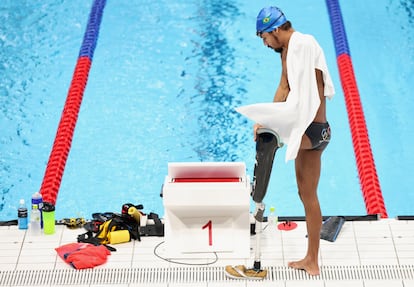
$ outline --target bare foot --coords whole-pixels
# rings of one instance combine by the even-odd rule
[[[317,262],[313,262],[305,257],[304,259],[298,261],[290,262],[289,261],[288,266],[295,269],[304,270],[310,275],[315,276],[320,274],[320,272],[319,267]]]

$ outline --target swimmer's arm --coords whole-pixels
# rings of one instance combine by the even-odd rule
[[[281,53],[281,57],[282,69],[280,81],[279,85],[275,93],[274,97],[273,102],[285,102],[288,96],[290,90],[289,83],[287,77],[287,70],[286,63],[287,51],[285,48]]]
[[[283,72],[282,73],[279,85],[275,93],[274,97],[273,102],[285,102],[287,98],[289,91],[289,87],[287,79]]]

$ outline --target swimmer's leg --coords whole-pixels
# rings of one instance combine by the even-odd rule
[[[262,203],[263,199],[266,195],[267,189],[271,174],[274,157],[277,149],[283,145],[280,141],[278,134],[272,130],[264,128],[260,128],[257,130],[256,151],[256,160],[254,169],[252,197],[255,203]]]

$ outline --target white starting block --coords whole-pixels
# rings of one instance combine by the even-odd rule
[[[179,258],[189,253],[219,252],[222,258],[250,258],[250,194],[251,188],[249,179],[246,175],[246,168],[243,162],[202,162],[200,163],[168,163],[168,174],[165,179],[163,190],[163,201],[165,212],[165,250],[168,258]]]

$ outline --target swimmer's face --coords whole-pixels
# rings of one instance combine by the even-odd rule
[[[275,34],[276,29],[275,31],[259,33],[258,36],[262,38],[263,42],[263,44],[267,47],[272,49],[280,53],[281,51],[283,46],[282,45]]]

